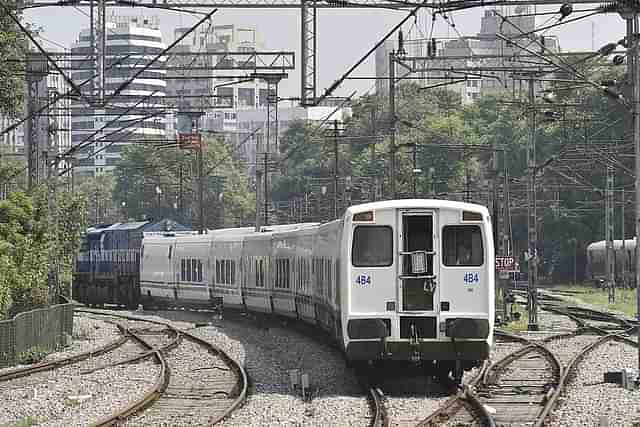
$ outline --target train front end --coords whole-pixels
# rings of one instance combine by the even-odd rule
[[[435,367],[438,372],[453,372],[455,377],[487,358],[491,347],[494,318],[494,253],[490,215],[485,207],[473,204],[436,200],[399,200],[359,205],[347,209],[344,222],[343,244],[346,250],[342,262],[344,299],[342,312],[343,338],[348,359],[355,361],[412,361]]]

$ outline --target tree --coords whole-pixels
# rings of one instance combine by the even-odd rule
[[[113,198],[121,207],[127,218],[133,219],[154,218],[172,218],[184,224],[197,224],[198,216],[198,169],[196,152],[192,150],[172,150],[154,147],[142,144],[133,144],[124,151],[120,162],[115,172],[115,187],[113,191]],[[207,227],[216,228],[227,226],[245,225],[253,222],[255,213],[255,195],[249,190],[246,169],[234,156],[232,148],[225,142],[216,138],[205,138],[203,142],[204,200]]]
[[[3,11],[0,15],[0,114],[11,116],[16,116],[20,111],[22,104],[24,89],[24,83],[22,78],[23,72],[21,60],[24,59],[24,41],[18,28],[8,15]],[[18,15],[17,0],[3,0],[3,5],[11,10],[16,15]]]
[[[109,174],[105,174],[94,177],[85,178],[80,182],[78,191],[82,197],[83,202],[77,201],[73,203],[84,209],[83,214],[90,224],[115,223],[123,218],[118,210],[118,203],[114,198],[115,178]]]
[[[47,285],[48,257],[51,246],[53,232],[49,226],[46,201],[43,190],[37,190],[30,196],[21,192],[13,192],[4,200],[0,201],[0,276],[0,316],[8,317],[18,312],[42,306],[47,303],[48,291]]]

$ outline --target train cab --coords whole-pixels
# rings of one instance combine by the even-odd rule
[[[346,300],[342,314],[343,335],[347,357],[352,360],[406,360],[435,362],[442,365],[458,365],[457,369],[468,368],[488,357],[493,329],[494,277],[494,252],[490,217],[487,209],[481,205],[438,200],[398,200],[360,205],[349,208],[344,217],[342,270],[345,274],[344,283]]]

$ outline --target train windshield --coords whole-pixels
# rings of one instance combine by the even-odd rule
[[[479,226],[473,225],[466,225],[462,226],[445,226],[443,232],[443,252],[444,264],[447,266],[481,266],[483,263],[483,248],[481,231]]]
[[[359,226],[354,229],[352,256],[352,262],[355,267],[379,267],[390,266],[393,262],[393,255],[392,228],[387,226]]]

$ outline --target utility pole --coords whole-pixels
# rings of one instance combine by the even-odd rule
[[[184,222],[184,190],[183,186],[184,178],[184,170],[183,163],[181,157],[179,167],[179,183],[178,206],[178,217],[180,218],[180,222]]]
[[[538,260],[537,251],[537,230],[536,197],[536,119],[534,81],[533,74],[529,79],[529,129],[530,133],[527,151],[528,187],[528,292],[528,330],[533,331],[538,331],[537,310],[537,264]]]
[[[259,232],[261,227],[262,217],[261,208],[263,204],[262,199],[262,189],[263,171],[260,166],[259,157],[261,150],[263,150],[263,142],[264,138],[263,134],[260,134],[259,137],[256,137],[256,168],[255,172],[256,176],[256,207],[255,230],[257,232]],[[251,138],[254,139],[253,135]]]
[[[635,264],[635,274],[636,296],[637,312],[638,320],[640,320],[640,283],[640,251],[637,247],[640,233],[640,73],[638,69],[638,41],[637,37],[638,31],[638,20],[637,11],[633,9],[634,5],[631,5],[631,9],[622,10],[619,14],[626,20],[627,30],[627,63],[628,75],[632,85],[633,138],[635,157],[635,212],[634,216],[635,222],[635,237],[636,245],[634,258]],[[638,349],[638,367],[640,370],[640,346]]]
[[[28,173],[28,188],[31,190],[40,183],[43,175],[42,148],[42,139],[47,129],[43,129],[43,118],[35,112],[40,110],[41,83],[46,76],[48,71],[46,59],[42,56],[34,53],[27,54],[27,115],[29,118],[26,123],[26,142]],[[45,111],[43,115],[48,115]]]
[[[372,108],[370,112],[371,114],[371,121],[373,141],[370,145],[370,165],[372,177],[370,197],[370,201],[372,202],[376,200],[376,195],[378,186],[376,170],[375,164],[376,162],[376,149],[375,145],[376,137],[376,133],[375,108]]]
[[[333,218],[336,219],[338,218],[338,182],[339,178],[338,169],[339,154],[338,135],[338,121],[334,119],[333,124],[333,155],[334,159],[333,182]]]
[[[198,194],[199,216],[199,234],[205,234],[205,228],[204,203],[204,159],[203,146],[201,138],[198,132],[198,146],[197,150],[198,172]]]
[[[390,191],[392,200],[397,198],[396,189],[396,145],[395,141],[396,137],[396,114],[395,91],[395,54],[393,51],[389,53],[389,104],[390,126],[390,146],[389,150],[390,160]]]
[[[58,156],[57,131],[56,114],[54,114],[54,118],[46,120],[49,124],[46,134],[47,138],[47,143],[43,152],[43,159],[47,174],[47,192],[48,212],[50,220],[50,226],[57,231],[56,191],[58,172],[58,164],[59,160]],[[55,304],[58,299],[58,282],[57,255],[54,251],[50,250],[49,255],[48,288],[49,304]],[[57,91],[51,91],[48,98],[52,100],[56,99],[58,95]],[[57,249],[57,233],[53,234],[54,243],[52,246]],[[51,110],[55,111],[55,107]]]
[[[412,192],[414,200],[417,196],[417,188],[416,184],[417,178],[417,174],[420,172],[417,167],[417,145],[415,142],[412,146]]]
[[[640,236],[640,73],[638,69],[638,41],[637,37],[638,31],[638,16],[634,10],[632,17],[627,20],[627,32],[629,63],[631,70],[629,74],[632,80],[633,94],[633,135],[635,155],[635,238],[636,242],[635,253],[635,276],[637,311],[638,320],[640,320],[640,251],[638,248],[638,236]],[[640,346],[638,352],[638,367],[640,370]]]
[[[615,302],[615,273],[613,245],[614,223],[614,210],[613,206],[614,202],[613,191],[613,186],[614,182],[613,175],[614,174],[613,167],[607,166],[605,198],[605,229],[606,251],[606,266],[608,297],[608,302],[611,303]]]
[[[626,288],[626,281],[627,257],[625,237],[625,191],[623,187],[621,190],[621,239],[622,249],[623,257],[622,255],[621,278],[621,286],[623,289]]]

